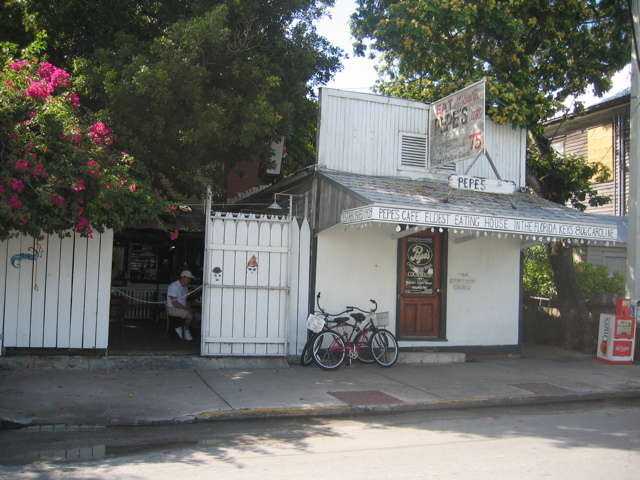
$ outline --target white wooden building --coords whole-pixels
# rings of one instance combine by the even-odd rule
[[[281,191],[290,196],[300,211],[304,193],[311,200],[309,219],[314,237],[311,268],[310,310],[314,309],[313,299],[319,291],[327,311],[341,312],[347,304],[368,308],[370,298],[377,301],[380,311],[389,311],[389,328],[396,334],[401,349],[477,353],[516,353],[520,348],[521,249],[532,244],[558,239],[606,243],[616,241],[616,226],[596,217],[533,196],[525,187],[526,131],[494,124],[486,117],[481,132],[486,154],[448,163],[434,162],[429,128],[435,118],[433,105],[401,99],[335,90],[321,89],[316,166],[250,197],[252,202]],[[463,135],[473,151],[476,133]],[[301,344],[291,351],[300,353]]]
[[[368,309],[370,299],[376,299],[380,311],[389,312],[389,325],[403,350],[446,350],[469,353],[507,353],[519,351],[520,257],[523,247],[556,238],[606,243],[617,240],[615,224],[538,198],[525,191],[526,132],[494,124],[480,111],[457,111],[417,102],[374,95],[321,89],[317,164],[283,181],[237,200],[238,214],[222,214],[207,208],[203,274],[201,355],[209,356],[283,356],[300,354],[306,339],[305,321],[318,291],[328,312],[340,312],[349,304]],[[108,305],[110,293],[113,233],[107,232],[92,239],[46,237],[42,242],[22,237],[0,243],[5,261],[0,277],[3,306],[0,325],[4,347],[76,349],[108,349]],[[252,214],[240,213],[244,203],[269,205],[275,199],[289,201],[288,216],[252,206]],[[440,138],[433,134],[437,114]],[[466,159],[464,151],[466,144],[473,155]]]

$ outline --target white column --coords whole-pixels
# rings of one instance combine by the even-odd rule
[[[638,164],[640,157],[640,113],[639,109],[640,89],[640,73],[638,69],[638,59],[636,47],[640,49],[639,35],[640,31],[640,9],[639,0],[632,0],[633,28],[634,43],[632,44],[631,67],[630,124],[629,178],[628,225],[627,274],[627,298],[640,299],[640,281],[637,277],[640,273],[640,253],[638,249],[640,245],[637,236],[640,212],[638,208],[639,183]]]

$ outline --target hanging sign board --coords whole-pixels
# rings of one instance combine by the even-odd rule
[[[430,130],[429,134],[430,154],[430,164],[432,168],[472,158],[484,152],[485,114],[485,84],[484,80],[459,91],[432,104],[430,111]]]
[[[485,178],[460,175],[451,175],[449,178],[449,186],[456,189],[476,191],[488,193],[509,194],[515,193],[516,187],[515,183],[511,181],[499,180]]]

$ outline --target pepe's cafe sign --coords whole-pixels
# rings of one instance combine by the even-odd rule
[[[535,237],[551,237],[585,239],[599,241],[617,241],[617,227],[608,225],[574,222],[560,222],[510,217],[499,217],[458,213],[448,211],[408,209],[377,205],[369,205],[361,207],[345,210],[341,213],[341,224],[346,225],[354,225],[374,222],[400,224],[408,224],[415,226],[440,227],[504,233],[520,234]]]
[[[476,157],[484,152],[485,110],[485,84],[484,80],[467,87],[453,94],[433,103],[430,108],[429,152],[430,164],[432,168]]]

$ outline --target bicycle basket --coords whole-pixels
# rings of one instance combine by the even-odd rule
[[[374,324],[378,327],[383,327],[388,326],[389,322],[389,312],[376,312],[372,314],[372,318],[371,319]]]
[[[325,320],[324,319],[313,314],[309,314],[306,325],[307,328],[315,333],[320,332],[323,328],[325,324]]]

